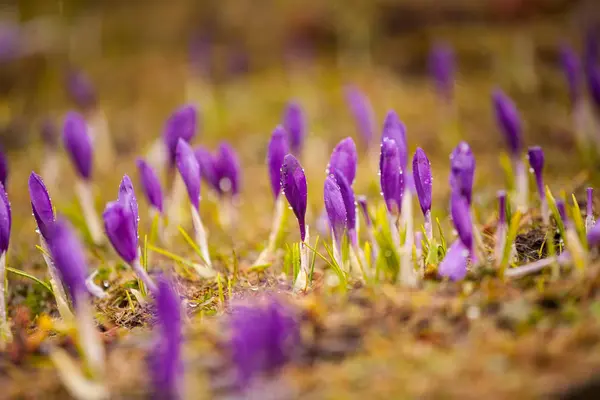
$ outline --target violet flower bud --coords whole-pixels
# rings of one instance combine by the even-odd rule
[[[241,173],[241,169],[238,157],[234,149],[227,142],[222,142],[219,147],[216,162],[216,167],[219,178],[219,193],[229,193],[233,196],[238,196],[240,189]]]
[[[172,166],[175,162],[179,138],[186,142],[190,142],[196,133],[198,121],[198,111],[196,107],[192,105],[184,105],[173,112],[166,122],[163,133],[163,137],[169,156],[169,162]]]
[[[158,288],[155,296],[157,326],[156,339],[156,345],[152,347],[151,353],[149,357],[149,367],[153,392],[153,398],[160,399],[181,399],[181,381],[183,372],[182,353],[182,315],[180,299],[172,285],[165,277],[159,277],[157,284]]]
[[[453,151],[450,156],[451,171],[450,176],[450,187],[452,191],[456,191],[466,199],[469,205],[471,205],[475,167],[475,159],[469,145],[465,142],[461,142]]]
[[[343,173],[339,170],[336,170],[333,175],[335,181],[339,187],[342,197],[346,214],[346,222],[347,234],[350,240],[351,245],[355,246],[358,244],[357,229],[357,214],[355,196],[353,189]]]
[[[129,206],[131,210],[135,217],[136,232],[138,231],[139,213],[138,209],[138,205],[133,186],[133,184],[129,176],[125,174],[120,184],[119,188],[118,197],[118,201],[123,203]]]
[[[292,154],[299,157],[301,153],[306,134],[306,123],[304,113],[300,105],[295,102],[289,102],[284,112],[283,119],[283,125],[288,135],[288,141]]]
[[[137,224],[136,217],[132,210],[130,204],[120,201],[114,201],[108,203],[103,214],[104,225],[106,234],[114,248],[124,261],[131,265],[137,259],[138,253],[138,243]]]
[[[538,193],[541,199],[545,199],[545,193],[543,175],[543,171],[545,160],[544,153],[541,147],[537,146],[533,146],[528,149],[528,157],[529,163],[531,168],[534,173],[537,187]]]
[[[0,184],[0,253],[7,252],[9,244],[12,222],[12,215],[10,202],[7,194],[3,186]]]
[[[339,142],[334,149],[331,155],[327,170],[327,174],[335,174],[338,170],[346,179],[351,186],[354,182],[357,168],[358,158],[356,146],[352,138],[348,137]]]
[[[441,98],[448,102],[452,101],[454,85],[455,62],[453,50],[448,44],[438,43],[433,46],[429,56],[429,71],[438,93]]]
[[[401,213],[402,199],[404,192],[404,181],[403,174],[400,173],[401,169],[400,160],[398,153],[398,147],[393,139],[384,138],[381,146],[380,165],[380,183],[382,192],[388,211],[393,214]]]
[[[90,109],[95,107],[97,103],[97,94],[92,82],[86,74],[82,70],[78,70],[74,68],[68,68],[70,69],[66,72],[65,81],[66,90],[69,97],[77,106],[83,109]]]
[[[216,191],[220,193],[219,180],[219,175],[217,169],[217,160],[210,151],[206,148],[202,146],[197,146],[194,150],[195,157],[198,162],[200,170],[200,174],[202,178],[207,183]]]
[[[324,187],[324,201],[330,227],[331,227],[335,241],[339,245],[342,241],[342,237],[346,228],[347,219],[345,206],[341,191],[334,177],[329,175],[325,180]]]
[[[40,126],[40,131],[42,140],[45,145],[50,148],[54,149],[58,147],[59,143],[59,135],[56,126],[53,121],[49,118],[45,118],[42,122]]]
[[[438,270],[439,276],[446,277],[453,281],[457,281],[461,280],[466,276],[469,251],[461,240],[456,240],[450,247],[441,263],[439,265]]]
[[[277,126],[273,132],[268,145],[267,154],[267,162],[272,192],[275,199],[277,199],[281,191],[281,167],[282,167],[285,155],[289,152],[289,149],[286,137],[286,132],[282,126]]]
[[[86,261],[82,245],[71,226],[63,219],[57,218],[55,222],[48,227],[48,245],[52,258],[60,276],[61,280],[68,290],[74,303],[78,302],[81,296],[86,294]]]
[[[504,135],[511,157],[519,157],[522,151],[523,146],[522,139],[522,132],[521,119],[514,103],[506,94],[499,89],[495,89],[492,94],[492,97],[497,124]]]
[[[422,211],[424,215],[430,212],[432,200],[432,178],[430,162],[425,153],[421,148],[418,147],[414,155],[412,164],[413,172],[414,184]]]
[[[471,252],[473,248],[473,227],[468,203],[464,198],[454,191],[451,197],[451,216],[458,235],[460,239],[467,249]]]
[[[372,225],[372,221],[369,213],[368,206],[368,202],[366,196],[362,195],[356,197],[357,202],[360,207],[363,216],[367,227],[371,227]]]
[[[154,170],[147,162],[140,158],[136,162],[140,179],[140,183],[147,199],[151,206],[158,210],[162,215],[163,211],[163,193],[160,181]]]
[[[188,143],[182,138],[180,138],[177,145],[176,152],[176,164],[180,174],[185,184],[191,204],[197,210],[199,209],[200,193],[201,184],[200,179],[200,168],[194,152]]]
[[[403,172],[406,168],[408,160],[408,151],[405,125],[401,122],[396,113],[392,110],[390,110],[385,117],[382,135],[382,141],[387,138],[393,140],[398,149],[398,155],[401,168]],[[380,164],[380,170],[381,168],[381,162]]]
[[[307,205],[307,184],[304,170],[296,158],[293,155],[289,154],[284,157],[284,160],[281,170],[281,186],[284,194],[298,221],[300,231],[301,241],[304,242],[306,234],[305,217]]]
[[[7,180],[9,172],[8,163],[7,157],[6,156],[4,152],[0,149],[0,183],[4,186],[5,190],[7,186]]]
[[[87,123],[82,115],[76,112],[68,112],[65,118],[63,132],[63,143],[80,177],[86,180],[90,179],[92,171],[93,155],[91,139],[88,133]]]
[[[363,142],[367,145],[372,141],[376,127],[374,111],[368,97],[355,86],[348,86],[345,91],[346,97],[346,101],[354,118],[354,119]]]
[[[591,248],[600,245],[600,223],[596,223],[587,233],[587,238],[588,246]]]
[[[569,96],[572,105],[578,103],[581,96],[580,84],[581,76],[580,66],[577,54],[575,52],[570,46],[564,44],[561,48],[560,54],[561,64],[568,88]]]
[[[48,241],[49,227],[55,222],[55,217],[52,203],[47,189],[41,177],[34,172],[32,172],[29,178],[28,184],[29,188],[30,198],[33,214],[37,224],[39,232],[46,241]]]

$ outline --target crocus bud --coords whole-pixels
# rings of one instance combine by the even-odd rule
[[[567,214],[565,201],[563,200],[557,200],[556,202],[556,206],[560,217],[565,227],[568,228],[570,225],[570,221]]]
[[[380,165],[380,183],[382,192],[388,211],[393,214],[398,214],[401,210],[402,200],[404,189],[404,181],[403,174],[400,174],[401,169],[400,160],[398,153],[398,147],[393,139],[384,138],[381,146]]]
[[[42,122],[40,126],[40,132],[43,143],[48,147],[54,149],[58,147],[59,143],[59,135],[56,127],[53,121],[49,118],[45,118]]]
[[[183,181],[185,183],[189,198],[191,203],[196,210],[199,210],[200,192],[200,170],[198,162],[192,149],[188,143],[182,138],[180,138],[177,145],[176,154],[176,164]]]
[[[108,203],[103,214],[104,223],[106,234],[114,248],[121,257],[125,261],[129,264],[133,263],[137,257],[138,237],[136,227],[136,218],[130,206],[124,202],[118,201]]]
[[[228,193],[233,196],[238,196],[240,189],[241,173],[241,169],[238,157],[234,149],[227,142],[222,142],[219,147],[217,156],[216,167],[219,178],[219,193]]]
[[[9,201],[8,196],[3,186],[0,185],[0,253],[5,253],[8,249],[11,231],[12,219],[11,206]]]
[[[283,164],[284,157],[289,151],[285,129],[281,126],[277,126],[273,132],[267,150],[267,162],[272,192],[276,200],[281,192],[281,168]]]
[[[149,359],[149,367],[153,392],[153,398],[160,399],[181,399],[181,382],[183,371],[183,366],[181,358],[182,328],[182,315],[180,299],[172,285],[165,277],[160,277],[157,283],[158,288],[155,299],[157,328],[155,332],[156,338],[156,345],[152,347]]]
[[[543,175],[543,171],[545,159],[543,150],[538,146],[533,146],[528,149],[528,157],[529,163],[531,168],[534,173],[537,187],[538,193],[541,199],[545,199],[545,193]]]
[[[579,62],[576,52],[569,46],[565,44],[561,47],[560,55],[561,63],[568,88],[569,96],[572,105],[578,103],[581,96],[580,83],[581,79],[581,75]]]
[[[334,174],[339,171],[346,179],[349,184],[352,185],[355,179],[358,160],[356,146],[352,138],[348,137],[339,142],[334,149],[331,155],[327,170],[327,174]]]
[[[587,233],[587,239],[588,245],[590,248],[597,247],[600,243],[600,223],[596,223]]]
[[[48,240],[48,235],[49,227],[55,222],[55,217],[52,203],[47,189],[41,177],[34,172],[32,172],[29,178],[28,184],[29,188],[30,198],[33,214],[37,224],[39,232],[46,241]]]
[[[301,240],[304,242],[306,234],[305,217],[307,205],[307,184],[304,170],[296,158],[293,155],[289,154],[284,157],[284,161],[281,170],[281,186],[284,194],[298,221],[299,225]]]
[[[335,178],[333,176],[329,176],[325,179],[324,190],[324,201],[330,227],[331,227],[335,241],[338,245],[342,242],[342,237],[346,228],[346,211],[340,188],[336,182]]]
[[[198,162],[202,179],[212,187],[215,191],[220,192],[219,183],[219,175],[217,169],[217,161],[215,157],[211,153],[208,149],[202,146],[198,146],[194,149],[194,153]]]
[[[338,169],[333,175],[336,182],[339,187],[343,200],[346,213],[346,224],[347,232],[351,245],[355,246],[358,244],[357,231],[357,217],[355,195],[351,186],[343,173]]]
[[[175,164],[176,155],[179,139],[181,139],[186,142],[190,142],[196,133],[198,121],[198,111],[196,107],[192,105],[184,105],[173,112],[166,122],[163,134],[163,138],[168,152],[170,165]]]
[[[139,214],[137,201],[134,190],[132,181],[128,175],[124,175],[120,184],[119,188],[118,197],[118,201],[129,206],[131,210],[135,217],[136,233],[139,219]]]
[[[136,162],[140,179],[140,183],[147,199],[151,206],[153,207],[161,213],[163,212],[163,193],[160,181],[154,170],[147,162],[140,158]]]
[[[432,200],[432,178],[430,162],[425,153],[421,148],[418,147],[413,157],[413,163],[412,163],[414,183],[415,188],[423,214],[426,215],[430,212]]]
[[[67,72],[65,78],[66,91],[70,99],[80,108],[85,110],[96,107],[97,102],[97,94],[93,84],[87,75],[82,71],[71,67]]]
[[[9,171],[8,166],[8,161],[6,156],[4,152],[0,149],[0,182],[6,189],[8,175]]]
[[[457,281],[461,280],[466,276],[469,251],[461,240],[456,240],[450,247],[438,268],[438,272],[440,276],[448,278],[453,281]]]
[[[470,206],[472,200],[472,196],[475,166],[475,159],[469,146],[466,142],[461,142],[453,151],[450,156],[451,171],[450,176],[450,187],[452,191],[456,191],[464,197]]]
[[[48,244],[51,255],[63,283],[68,289],[72,299],[75,303],[80,300],[80,296],[85,295],[86,291],[86,261],[82,245],[71,227],[65,220],[59,218],[48,228]]]
[[[83,116],[76,112],[68,112],[65,118],[63,132],[63,140],[64,146],[67,151],[72,162],[81,178],[89,180],[92,172],[93,156],[92,145],[88,130],[87,124]]]
[[[365,144],[371,143],[376,128],[374,111],[367,96],[354,86],[347,87],[345,92],[346,96],[346,101],[354,118],[359,133]]]
[[[362,195],[356,197],[357,202],[360,207],[361,210],[367,227],[371,227],[372,223],[370,215],[368,209],[368,202],[366,196]]]
[[[454,191],[451,197],[451,216],[455,227],[459,237],[462,242],[469,251],[472,251],[473,247],[473,227],[468,204],[464,198]]]
[[[520,116],[514,103],[505,93],[498,89],[495,89],[492,95],[495,115],[497,123],[506,140],[509,152],[512,157],[519,157],[522,151],[522,129]]]
[[[283,117],[283,125],[288,135],[288,140],[291,152],[296,156],[300,156],[305,138],[306,134],[306,123],[304,114],[300,104],[293,102],[289,102],[285,110]]]
[[[438,43],[433,46],[429,56],[429,71],[438,93],[441,98],[448,102],[452,101],[454,85],[454,75],[455,65],[454,54],[451,47],[446,44]]]
[[[406,127],[400,120],[395,112],[392,110],[387,113],[384,122],[382,137],[382,141],[387,138],[393,140],[398,149],[398,155],[401,169],[404,171],[407,165],[408,159],[408,153],[406,133]]]

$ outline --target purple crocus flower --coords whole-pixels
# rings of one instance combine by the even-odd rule
[[[382,144],[385,139],[392,139],[398,148],[398,154],[401,168],[403,172],[406,168],[408,160],[408,151],[406,133],[406,127],[400,120],[395,112],[392,110],[387,113],[384,122],[382,137]],[[380,168],[381,170],[381,163]]]
[[[90,179],[92,171],[93,155],[91,139],[88,133],[87,123],[82,115],[76,112],[68,112],[65,118],[63,132],[63,143],[80,177],[86,180]]]
[[[163,134],[163,138],[169,155],[169,162],[172,166],[175,162],[179,138],[186,142],[190,142],[196,133],[198,121],[198,111],[196,107],[192,105],[184,105],[173,112],[166,122]]]
[[[393,214],[397,214],[401,212],[402,199],[404,191],[404,179],[401,171],[400,158],[398,152],[398,147],[393,139],[384,138],[381,146],[380,165],[380,182],[382,192],[388,211]]]
[[[209,150],[203,146],[197,146],[194,150],[195,157],[198,162],[200,170],[200,175],[214,190],[219,191],[219,175],[217,169],[217,160]]]
[[[241,172],[241,168],[237,154],[230,144],[223,142],[219,146],[215,165],[218,175],[219,180],[218,187],[218,193],[222,194],[229,193],[233,196],[237,196],[240,190]]]
[[[103,214],[104,225],[106,234],[114,248],[124,261],[131,265],[137,259],[138,253],[138,238],[136,218],[130,204],[120,201],[114,201],[108,203]]]
[[[33,214],[37,224],[39,232],[46,241],[48,240],[49,227],[54,223],[55,217],[52,203],[47,189],[41,177],[34,172],[32,172],[29,178],[28,184],[29,188],[30,198]]]
[[[59,137],[56,126],[53,121],[49,118],[45,118],[42,122],[40,126],[40,131],[42,140],[45,145],[50,148],[54,149],[58,147]]]
[[[376,127],[374,111],[368,97],[355,86],[348,86],[345,91],[347,103],[353,116],[363,142],[367,145],[372,141]]]
[[[194,152],[188,143],[182,138],[180,138],[177,145],[176,154],[176,164],[182,178],[186,186],[189,198],[191,203],[196,210],[199,210],[200,192],[200,168]]]
[[[448,44],[442,43],[436,43],[433,47],[430,53],[429,60],[429,71],[435,85],[437,91],[441,98],[448,102],[452,101],[454,85],[455,62],[453,50]]]
[[[339,171],[346,179],[351,186],[354,183],[358,160],[356,146],[352,138],[348,137],[339,142],[334,149],[331,155],[327,170],[327,174],[334,174]]]
[[[263,374],[275,372],[293,359],[294,352],[300,342],[300,326],[294,313],[276,299],[268,298],[265,305],[238,305],[234,307],[230,320],[231,334],[230,345],[233,362],[236,368],[238,385],[243,389],[251,383],[252,379]]]
[[[600,223],[596,223],[587,233],[587,238],[588,246],[591,248],[600,245]]]
[[[450,247],[441,263],[439,265],[438,270],[439,276],[446,277],[453,281],[460,281],[466,276],[469,251],[464,244],[460,240],[456,240]]]
[[[568,88],[571,104],[574,105],[578,103],[581,96],[580,84],[581,78],[580,66],[578,57],[573,48],[566,44],[564,44],[561,48],[560,54],[561,64]]]
[[[147,162],[140,158],[136,162],[142,188],[150,205],[160,212],[162,215],[163,211],[163,193],[160,181],[154,170]]]
[[[275,199],[277,199],[281,191],[281,167],[282,167],[285,155],[289,152],[289,149],[286,137],[286,132],[282,126],[277,126],[273,132],[268,145],[267,154],[267,162],[271,187]]]
[[[543,171],[545,159],[543,150],[538,146],[533,146],[528,149],[528,158],[530,166],[534,173],[539,196],[541,200],[545,198],[545,193],[543,175]]]
[[[48,243],[51,256],[63,283],[68,289],[74,304],[81,300],[80,296],[86,296],[86,261],[82,245],[71,226],[63,219],[57,218],[55,222],[49,226],[48,233]]]
[[[307,205],[307,184],[304,170],[298,160],[291,154],[287,154],[284,159],[281,169],[281,187],[288,202],[298,221],[300,231],[301,241],[304,242],[306,234],[305,217]]]
[[[86,110],[96,107],[97,102],[97,94],[92,82],[84,72],[75,68],[69,68],[65,76],[65,84],[67,93],[69,97],[79,108]]]
[[[9,171],[7,158],[4,152],[1,148],[0,151],[0,182],[6,189],[8,175]]]
[[[132,181],[128,175],[124,175],[120,184],[119,188],[118,197],[118,201],[128,205],[132,211],[135,217],[136,233],[138,229],[139,216],[138,205],[134,190]]]
[[[471,220],[471,216],[468,203],[464,198],[454,191],[451,197],[451,216],[455,227],[459,237],[462,242],[469,251],[472,251],[473,247],[473,225]]]
[[[158,287],[155,298],[157,326],[156,333],[156,345],[152,348],[149,360],[149,367],[153,392],[151,398],[160,399],[181,399],[181,380],[183,372],[182,355],[182,327],[181,304],[180,299],[172,285],[165,277],[160,277],[157,283]]]
[[[283,125],[288,135],[288,142],[290,147],[291,153],[298,157],[300,156],[305,138],[306,134],[306,122],[304,113],[299,103],[293,102],[289,102],[286,107],[283,117]]]
[[[358,244],[357,229],[357,215],[355,195],[352,187],[344,175],[339,169],[333,175],[336,182],[339,187],[342,197],[346,214],[346,225],[348,237],[352,246],[356,246]]]
[[[450,187],[452,191],[456,191],[464,197],[470,206],[472,200],[472,196],[475,166],[475,159],[469,145],[465,142],[461,142],[453,151],[450,156],[451,171],[450,176]]]
[[[425,153],[421,148],[417,148],[413,157],[413,164],[412,162],[414,183],[415,188],[423,214],[426,215],[430,213],[432,200],[432,178],[430,162]]]
[[[570,224],[570,221],[567,214],[565,201],[561,199],[556,201],[556,206],[560,217],[565,227],[568,228]]]
[[[468,256],[474,257],[473,248],[473,228],[470,213],[469,206],[465,198],[455,191],[451,194],[451,216],[459,237],[450,247],[445,257],[438,267],[438,271],[441,276],[450,278],[452,280],[459,280],[463,279],[467,271],[467,262]]]
[[[19,25],[10,22],[2,21],[0,24],[0,62],[5,62],[13,60],[20,56],[23,39],[23,36]]]
[[[339,247],[342,241],[342,237],[346,229],[347,217],[344,202],[340,188],[333,176],[329,176],[325,179],[324,190],[324,198],[325,208],[333,235],[339,249]]]
[[[505,137],[510,155],[516,159],[521,154],[523,145],[522,140],[522,134],[521,119],[514,103],[504,92],[499,89],[493,90],[492,97],[496,120],[498,125]]]
[[[0,254],[6,252],[8,249],[10,238],[11,229],[12,223],[12,217],[10,201],[9,202],[8,196],[4,188],[4,186],[0,185]]]

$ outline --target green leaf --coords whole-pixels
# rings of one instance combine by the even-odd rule
[[[510,221],[509,228],[505,244],[503,251],[502,261],[500,267],[500,275],[503,276],[505,271],[508,266],[512,244],[516,238],[519,229],[519,225],[521,217],[521,214],[518,210],[513,216]]]
[[[546,186],[546,195],[549,207],[556,221],[559,232],[562,239],[566,242],[566,238],[565,229],[564,225],[557,208],[555,199],[550,190],[548,186]]]
[[[502,171],[503,169],[504,176],[505,186],[508,192],[512,192],[514,189],[514,178],[515,176],[513,172],[512,163],[511,159],[507,153],[502,152],[500,156],[500,160],[499,160]]]
[[[580,208],[574,194],[572,194],[572,198],[573,204],[571,212],[574,223],[579,239],[583,246],[586,251],[588,250],[587,239],[585,228],[585,223],[582,217]]]
[[[50,285],[44,281],[24,271],[17,269],[9,267],[6,268],[7,271],[19,276],[27,278],[39,284],[46,289],[52,294],[54,295],[54,294]]]

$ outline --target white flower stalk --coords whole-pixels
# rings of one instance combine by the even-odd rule
[[[413,239],[413,223],[412,200],[412,194],[409,190],[405,190],[402,200],[401,226],[405,231],[405,240],[401,256],[400,272],[399,275],[400,283],[408,287],[416,287],[418,280],[417,274],[415,272],[412,259]]]
[[[207,267],[212,268],[212,263],[210,257],[207,238],[207,233],[203,224],[199,213],[197,209],[193,206],[191,206],[192,219],[195,232],[195,239],[200,249],[203,260]]]
[[[306,230],[305,241],[300,243],[300,268],[297,275],[296,279],[294,282],[294,292],[306,291],[308,287],[309,281],[310,266],[309,263],[309,247],[305,244],[309,242],[309,228],[306,224]]]
[[[0,282],[0,344],[3,349],[5,344],[12,341],[12,335],[7,317],[6,292],[5,294],[6,280],[6,252],[2,252],[0,255],[0,277],[2,278]]]
[[[104,241],[104,237],[101,223],[98,215],[95,209],[94,200],[90,183],[80,179],[76,184],[76,190],[79,201],[88,230],[93,243],[100,246]]]
[[[264,265],[268,263],[276,249],[278,237],[279,237],[285,220],[285,198],[286,197],[279,195],[275,204],[275,212],[267,246],[265,248],[254,263],[253,266]]]
[[[57,308],[63,320],[70,322],[74,320],[74,316],[69,306],[68,298],[60,279],[60,276],[49,254],[49,251],[46,242],[40,234],[40,246],[42,250],[42,256],[47,266],[50,277],[50,282],[57,304]]]
[[[87,116],[87,118],[89,133],[96,155],[95,159],[98,161],[95,166],[99,171],[108,172],[114,167],[115,156],[113,142],[110,134],[106,117],[103,111],[99,109],[95,109],[92,113]]]

